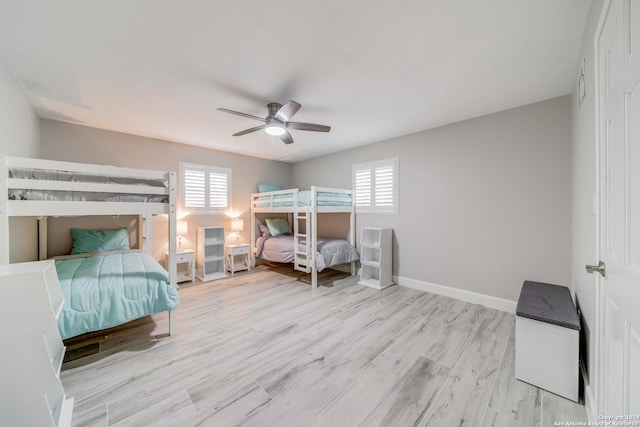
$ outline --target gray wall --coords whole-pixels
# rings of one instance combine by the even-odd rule
[[[245,230],[241,235],[241,241],[248,241],[250,237],[249,218],[249,194],[257,191],[256,184],[262,182],[277,182],[289,186],[290,168],[289,164],[165,141],[98,129],[50,120],[41,120],[41,157],[48,159],[103,164],[154,170],[167,170],[178,171],[178,162],[185,162],[232,168],[232,209],[245,219]],[[189,234],[183,242],[183,248],[195,248],[198,225],[218,225],[230,229],[230,219],[224,214],[217,215],[191,215],[185,218],[189,224]],[[154,219],[154,256],[158,259],[163,258],[166,247],[166,218],[161,216]],[[49,242],[50,251],[57,253],[65,249],[55,247],[55,243]],[[106,222],[96,223],[96,228],[101,226],[113,228],[107,218]]]
[[[572,266],[572,283],[574,287],[577,302],[582,312],[585,324],[581,334],[582,338],[587,340],[586,351],[582,356],[586,358],[587,371],[591,377],[596,369],[596,351],[595,342],[597,302],[597,294],[596,275],[587,274],[584,267],[587,264],[597,264],[598,259],[596,215],[594,211],[594,199],[597,190],[596,171],[595,67],[594,60],[594,37],[603,4],[603,0],[595,0],[592,4],[583,39],[583,47],[580,58],[585,59],[585,78],[586,94],[581,106],[578,102],[578,89],[577,81],[572,98]],[[589,401],[594,402],[595,390],[591,384],[587,384],[586,391]]]
[[[5,66],[4,62],[0,58],[0,153],[14,156],[27,157],[37,157],[39,153],[39,120],[29,102],[16,81]]]
[[[351,188],[351,164],[399,156],[399,215],[357,215],[357,226],[390,226],[394,228],[394,276],[447,286],[516,301],[523,281],[531,280],[570,285],[571,235],[571,100],[566,96],[374,144],[295,164],[292,170],[292,183],[300,188],[317,185]]]
[[[39,119],[16,81],[5,66],[4,62],[0,58],[0,154],[23,157],[38,157],[39,149]],[[24,241],[34,241],[37,237],[37,225],[35,219],[30,217],[15,217],[10,219],[9,225],[10,253],[10,262],[21,262],[31,260],[38,256],[36,246],[29,244],[23,244]]]

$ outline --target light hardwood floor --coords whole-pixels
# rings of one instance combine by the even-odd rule
[[[178,335],[167,337],[167,313],[155,315],[110,332],[108,338],[97,344],[101,352],[64,363],[62,377],[67,394],[75,396],[73,426],[389,426],[553,426],[555,421],[586,420],[584,407],[514,379],[514,315],[395,285],[380,292],[356,284],[356,278],[342,275],[322,275],[320,288],[313,290],[297,276],[259,268],[248,274],[180,289],[181,305],[177,311]]]

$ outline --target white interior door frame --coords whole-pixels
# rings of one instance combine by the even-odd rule
[[[595,248],[596,262],[602,258],[601,249],[601,207],[600,170],[601,158],[600,154],[602,110],[601,104],[600,41],[608,8],[611,0],[604,0],[596,31],[594,35],[594,89],[595,122],[594,131],[596,136],[594,140],[595,160],[594,168],[596,185],[594,197],[595,227]],[[602,412],[604,391],[602,376],[603,368],[603,360],[601,356],[603,349],[603,343],[601,337],[602,313],[601,276],[596,274],[595,307],[596,320],[592,338],[594,342],[594,364],[595,372],[590,374],[591,385],[590,386],[594,401],[590,402],[588,398],[588,390],[585,390],[585,402],[590,418],[595,421]]]
[[[603,415],[621,416],[640,415],[640,340],[640,232],[640,139],[640,3],[635,0],[609,0],[604,2],[595,41],[596,101],[596,125],[597,229],[596,239],[598,259],[604,261],[605,270],[597,280],[595,345],[596,351],[596,416]]]

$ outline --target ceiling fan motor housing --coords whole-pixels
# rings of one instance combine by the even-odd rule
[[[268,105],[267,103],[268,113],[267,120],[275,116],[275,115],[282,106],[281,104],[277,103],[269,103]]]

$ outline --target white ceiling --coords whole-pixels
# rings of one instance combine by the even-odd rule
[[[66,0],[0,0],[0,57],[21,84],[39,117],[291,162],[399,136],[570,93],[577,73],[580,43],[591,1],[583,0],[320,0],[229,0],[112,0],[108,1]],[[267,102],[285,103],[290,98],[304,105],[293,120],[331,125],[330,134],[291,130],[295,143],[288,145],[262,131],[236,138],[233,133],[261,123],[215,110],[222,107],[264,117]]]

